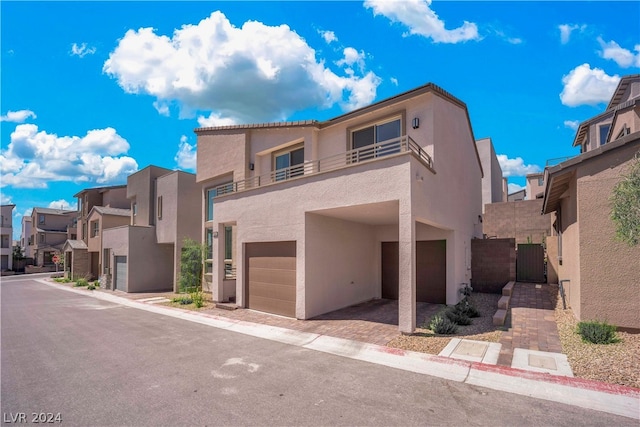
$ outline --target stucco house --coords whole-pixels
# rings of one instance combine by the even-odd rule
[[[0,271],[13,270],[12,244],[13,234],[13,210],[16,206],[12,204],[0,205]]]
[[[189,238],[197,242],[201,242],[201,187],[196,184],[196,176],[190,173],[153,166],[149,166],[128,177],[126,189],[130,215],[127,225],[115,226],[104,230],[101,238],[102,258],[102,279],[107,287],[128,292],[136,292],[178,290],[178,276],[180,264],[180,256],[185,238]]]
[[[28,241],[28,251],[33,254],[34,262],[36,266],[41,267],[54,265],[52,258],[56,253],[61,253],[64,244],[68,239],[75,240],[77,237],[77,211],[73,210],[66,210],[51,208],[34,207],[32,211],[31,220],[31,235]]]
[[[126,197],[126,185],[117,185],[84,189],[73,196],[77,199],[78,207],[77,227],[78,231],[77,241],[70,240],[66,242],[62,250],[65,255],[64,260],[64,269],[72,278],[83,277],[93,280],[100,276],[102,269],[102,263],[101,238],[103,229],[128,224],[130,220],[129,201]]]
[[[611,210],[610,198],[614,187],[622,178],[640,151],[640,74],[622,78],[605,112],[581,124],[573,144],[581,147],[582,154],[545,170],[545,191],[542,213],[553,213],[555,238],[548,239],[549,260],[558,273],[559,280],[563,281],[568,303],[579,320],[605,320],[621,328],[640,330],[640,311],[638,307],[640,291],[640,246],[631,247],[615,239],[615,226],[610,218]]]
[[[240,306],[302,320],[375,298],[398,299],[398,330],[411,333],[416,327],[416,301],[453,304],[460,300],[460,288],[470,281],[470,239],[482,236],[481,228],[483,171],[465,103],[432,83],[323,122],[304,121],[197,128],[197,182],[203,187],[202,233],[209,250],[205,278],[215,301],[233,300]]]
[[[507,182],[503,175],[491,138],[483,138],[476,141],[477,149],[480,157],[484,175],[482,179],[482,209],[484,214],[486,204],[503,202],[507,202]]]

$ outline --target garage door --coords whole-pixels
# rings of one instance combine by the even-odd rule
[[[245,247],[246,306],[251,309],[295,318],[296,298],[296,242],[270,242],[268,243],[248,243]]]
[[[446,240],[438,240],[434,241],[416,241],[416,301],[440,304],[446,304]],[[382,242],[381,252],[382,256],[382,298],[389,299],[398,299],[399,291],[399,261],[398,242]]]
[[[127,256],[114,256],[115,270],[115,275],[114,279],[115,285],[115,289],[125,291],[126,293],[127,287]]]

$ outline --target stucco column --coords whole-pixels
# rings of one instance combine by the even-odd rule
[[[410,212],[405,214],[401,212],[399,218],[399,300],[398,304],[399,310],[399,330],[403,333],[413,333],[416,325],[416,231],[415,220]]]
[[[216,224],[213,228],[214,237],[212,240],[213,263],[212,268],[212,280],[211,287],[213,300],[219,302],[223,301],[224,291],[224,279],[225,275],[224,268],[224,252],[225,254],[224,245],[225,241],[224,236],[224,224]],[[217,237],[214,236],[217,233]]]

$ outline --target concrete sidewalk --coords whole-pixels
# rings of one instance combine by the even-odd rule
[[[404,370],[488,388],[614,414],[640,420],[640,390],[628,387],[614,385],[593,381],[529,371],[402,350],[318,334],[247,322],[204,313],[136,301],[110,294],[69,287],[45,280],[36,280],[48,286],[130,307],[248,335],[309,349]]]

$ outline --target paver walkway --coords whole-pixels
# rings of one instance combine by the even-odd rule
[[[558,285],[523,283],[516,283],[511,300],[510,319],[507,319],[510,325],[509,330],[503,333],[500,342],[502,346],[498,360],[499,365],[511,366],[514,348],[520,348],[539,351],[563,353],[555,319],[555,309],[558,296]]]

